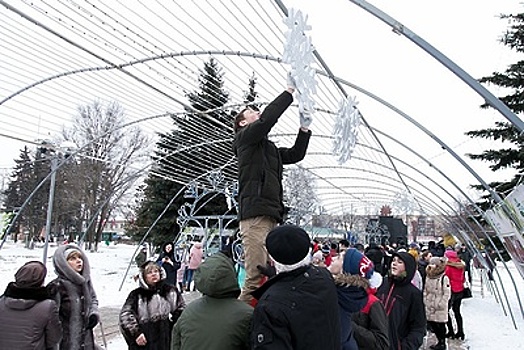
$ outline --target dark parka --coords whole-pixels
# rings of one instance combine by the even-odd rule
[[[59,245],[53,256],[53,264],[58,277],[49,283],[50,287],[57,291],[55,295],[55,299],[59,308],[59,314],[62,325],[63,336],[59,348],[61,350],[91,350],[96,348],[92,329],[87,328],[88,320],[91,315],[95,315],[99,319],[98,302],[97,297],[92,284],[90,276],[90,267],[88,259],[84,252],[77,246],[73,244]],[[78,274],[68,263],[64,255],[65,251],[71,248],[75,249],[80,252],[83,262],[83,270]]]
[[[282,272],[273,277],[252,293],[258,302],[255,308],[251,336],[252,349],[307,350],[341,350],[340,323],[338,301],[336,288],[331,275],[326,268],[307,265],[288,272]]]
[[[284,213],[282,179],[283,165],[296,163],[302,160],[305,156],[311,134],[311,132],[299,131],[294,146],[290,148],[278,147],[267,138],[271,129],[277,122],[279,118],[291,104],[293,100],[292,94],[285,91],[266,107],[258,120],[238,130],[234,139],[233,149],[238,159],[239,203],[239,220],[260,216],[268,216],[273,218],[278,222],[282,222]]]
[[[240,293],[233,262],[224,254],[219,252],[205,260],[195,271],[195,286],[204,296],[190,303],[179,318],[173,330],[171,350],[245,350],[249,349],[249,335],[253,311],[252,307],[237,299]]]
[[[401,277],[396,277],[390,276],[384,280],[377,292],[377,296],[382,302],[388,315],[390,350],[416,350],[422,345],[426,330],[426,319],[422,293],[420,290],[411,283],[416,270],[416,262],[413,256],[406,252],[393,252],[392,257],[398,256],[404,262],[406,270],[406,275]]]
[[[166,276],[165,272],[161,267],[161,280],[153,286],[149,286],[144,275],[144,267],[148,264],[154,264],[154,262],[149,261],[141,266],[141,272],[139,275],[139,287],[130,292],[121,310],[119,318],[119,324],[121,332],[130,350],[169,350],[171,343],[171,336],[172,328],[182,312],[185,306],[185,302],[182,296],[175,286],[170,285],[164,282]],[[135,339],[143,333],[148,343],[144,346],[138,346]]]
[[[4,294],[0,299],[0,349],[23,350],[41,350],[50,349],[56,346],[60,341],[62,334],[61,325],[58,314],[58,309],[53,297],[46,287],[28,288],[21,288],[11,281],[7,287]]]
[[[367,304],[368,296],[366,289],[370,284],[362,277],[355,275],[350,275],[345,273],[341,273],[334,275],[334,280],[337,288],[338,300],[340,311],[341,337],[341,350],[359,350],[352,325],[352,314],[357,313]]]

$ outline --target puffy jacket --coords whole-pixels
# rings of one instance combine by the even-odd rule
[[[47,289],[43,287],[35,288],[18,288],[15,283],[9,283],[4,294],[0,299],[0,349],[33,350],[42,350],[52,348],[60,342],[62,336],[61,325],[58,314],[58,307]]]
[[[444,323],[448,321],[448,302],[451,296],[450,282],[448,277],[444,274],[445,266],[444,264],[435,266],[433,265],[428,265],[426,282],[424,292],[424,302],[427,320],[430,321]]]
[[[232,261],[223,254],[219,252],[207,258],[195,271],[195,284],[198,290],[203,293],[202,297],[190,303],[179,318],[173,330],[171,350],[245,350],[249,349],[249,337],[253,308],[236,298],[241,294],[236,278],[236,273]]]
[[[283,165],[296,163],[302,160],[305,156],[309,141],[311,132],[299,131],[293,147],[289,148],[277,148],[275,144],[267,139],[271,129],[277,122],[279,118],[292,103],[293,97],[289,92],[285,91],[266,107],[258,120],[242,128],[236,133],[233,148],[238,160],[239,200],[239,220],[260,216],[268,216],[273,218],[278,222],[282,222],[284,213],[282,180],[283,172]]]

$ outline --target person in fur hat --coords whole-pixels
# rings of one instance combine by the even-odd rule
[[[383,305],[373,293],[370,287],[370,279],[375,274],[373,263],[370,259],[355,248],[349,248],[334,259],[329,269],[333,275],[337,289],[341,320],[342,350],[354,349],[363,350],[367,349],[380,350],[387,350],[389,346],[388,336],[387,317]]]
[[[422,293],[420,290],[411,283],[416,270],[416,262],[413,256],[406,252],[392,252],[392,256],[387,279],[386,277],[377,292],[377,296],[382,302],[384,306],[388,317],[390,350],[411,350],[418,349],[422,345],[426,330],[426,319]]]
[[[450,282],[445,273],[447,258],[443,257],[431,257],[426,270],[426,281],[424,289],[424,303],[426,310],[426,315],[429,327],[436,335],[438,343],[429,347],[433,350],[446,350],[446,323],[448,319],[448,302],[451,296]]]
[[[29,261],[19,268],[15,275],[15,282],[10,282],[0,300],[0,349],[27,349],[42,350],[54,348],[60,341],[62,336],[61,323],[59,318],[57,305],[49,288],[43,287],[47,271],[45,265],[38,261]]]
[[[185,302],[181,294],[175,286],[165,283],[166,274],[163,268],[153,261],[148,261],[140,267],[139,282],[139,287],[130,292],[120,312],[119,319],[119,327],[130,350],[138,349],[145,350],[170,350],[171,336],[172,329],[185,306]]]
[[[311,265],[311,248],[309,235],[302,229],[293,225],[283,225],[271,230],[265,240],[268,254],[275,265],[276,275],[270,278],[260,287],[252,293],[253,297],[258,300],[254,310],[253,325],[251,332],[251,348],[259,350],[270,349],[319,350],[340,350],[340,322],[338,304],[337,291],[331,275],[327,269]]]
[[[91,281],[90,274],[90,267],[88,259],[84,252],[76,244],[65,244],[57,247],[53,256],[53,264],[58,277],[49,283],[56,290],[55,299],[59,307],[59,314],[62,325],[63,336],[59,346],[59,350],[75,350],[79,349],[88,350],[92,350],[97,348],[94,340],[93,329],[99,322],[98,300]]]

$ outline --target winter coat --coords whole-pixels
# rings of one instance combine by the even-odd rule
[[[309,265],[287,272],[282,272],[271,278],[251,294],[259,301],[254,309],[253,326],[251,333],[251,341],[252,349],[307,350],[340,350],[340,324],[337,291],[331,275],[327,269]]]
[[[73,244],[67,244],[58,246],[53,256],[53,264],[58,277],[49,283],[50,287],[56,289],[55,300],[59,308],[59,314],[62,325],[62,339],[59,348],[61,350],[78,350],[76,349],[88,350],[97,349],[94,340],[93,330],[87,328],[89,316],[95,315],[99,319],[98,302],[97,297],[92,284],[90,276],[90,267],[88,259],[85,253],[77,246]],[[64,255],[64,251],[71,248],[79,250],[83,261],[83,270],[78,274],[68,263]]]
[[[416,263],[413,257],[407,252],[393,252],[392,257],[397,256],[405,263],[406,275],[401,278],[390,276],[383,281],[377,292],[377,296],[382,302],[388,315],[390,350],[413,350],[418,349],[422,344],[426,331],[426,319],[423,301],[422,292],[415,287],[411,282],[415,273],[416,267]]]
[[[157,260],[158,264],[163,267],[166,274],[165,283],[172,285],[176,285],[177,279],[177,271],[181,268],[181,263],[176,260],[174,253],[174,246],[172,242],[167,242],[162,245],[161,252]],[[166,251],[166,245],[171,245],[173,249],[169,252]],[[169,259],[168,261],[165,261],[165,257]]]
[[[364,278],[357,275],[351,275],[344,273],[339,273],[334,276],[334,280],[337,288],[338,301],[340,318],[341,334],[341,350],[359,350],[352,326],[352,314],[357,313],[365,306],[368,300],[368,295],[366,291],[369,286],[369,282]]]
[[[454,293],[460,293],[463,291],[464,287],[463,287],[465,279],[465,265],[463,261],[458,257],[456,252],[452,251],[446,252],[446,257],[448,257],[448,261],[446,266],[445,273],[448,277],[451,285],[451,291]]]
[[[189,264],[188,268],[192,270],[196,270],[200,265],[202,263],[203,257],[203,246],[201,242],[197,242],[190,248],[189,257]]]
[[[139,274],[139,283],[140,287],[130,292],[120,312],[119,321],[119,327],[130,350],[169,350],[171,341],[171,333],[174,324],[177,320],[185,306],[185,303],[179,291],[172,285],[165,283],[163,279],[153,286],[149,286],[146,282],[144,272]],[[144,346],[138,346],[135,339],[143,333],[148,343]],[[164,272],[161,277],[164,278]]]
[[[426,313],[426,317],[428,321],[443,323],[447,322],[448,318],[448,302],[451,296],[451,292],[449,279],[445,274],[445,264],[440,265],[428,265],[426,282],[424,292],[424,301]]]
[[[370,293],[368,297],[368,303],[358,312],[353,314],[352,317],[353,322],[352,325],[359,350],[385,350],[389,349],[388,320],[384,307],[380,301],[375,295]]]
[[[171,350],[245,350],[249,349],[249,335],[253,311],[252,307],[237,299],[240,294],[233,263],[224,253],[218,253],[206,259],[195,272],[195,284],[198,290],[204,295],[200,298],[195,300],[188,305],[178,320],[173,330]]]
[[[61,323],[59,318],[57,305],[48,289],[44,287],[30,288],[21,288],[11,281],[8,285],[3,296],[0,297],[0,349],[25,350],[43,350],[55,347],[60,341],[62,336]]]
[[[302,160],[305,156],[311,134],[311,132],[299,131],[293,147],[289,148],[278,147],[267,138],[271,129],[277,122],[279,118],[291,104],[293,100],[292,94],[286,91],[281,94],[265,108],[258,120],[238,130],[234,138],[233,150],[238,159],[238,171],[239,193],[238,197],[239,209],[239,221],[258,216],[268,216],[274,218],[277,222],[282,223],[284,213],[282,180],[283,172],[283,165],[296,163]]]

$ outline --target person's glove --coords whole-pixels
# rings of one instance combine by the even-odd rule
[[[306,129],[309,128],[310,124],[312,123],[313,119],[310,113],[305,111],[303,112],[299,112],[300,124],[301,127]]]
[[[291,71],[290,70],[287,74],[287,87],[296,90],[296,82],[294,77],[293,76]]]
[[[93,314],[89,316],[87,325],[87,329],[92,329],[98,324],[99,320],[98,316],[95,314]]]
[[[268,276],[266,277],[270,278],[276,275],[276,271],[275,267],[269,264],[266,264],[266,266],[258,265],[256,267],[259,272],[263,275]]]

